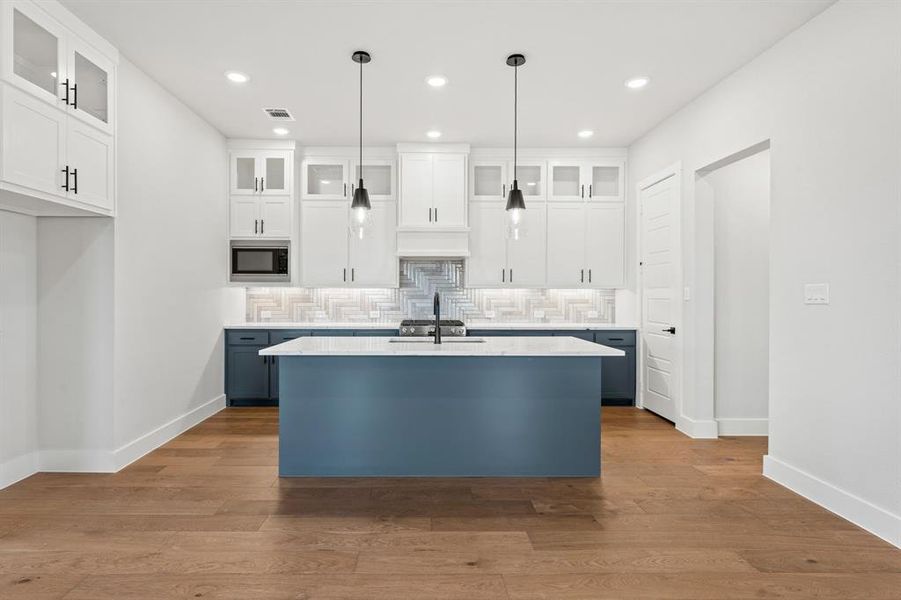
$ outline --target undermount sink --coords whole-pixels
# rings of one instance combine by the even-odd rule
[[[396,337],[389,339],[389,343],[423,343],[434,344],[434,337]],[[443,337],[441,343],[444,344],[467,343],[484,343],[486,339],[479,337]]]

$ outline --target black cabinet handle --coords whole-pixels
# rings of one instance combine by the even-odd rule
[[[71,104],[74,109],[77,109],[77,83],[73,84],[71,89],[72,91],[72,104]]]
[[[509,270],[509,280],[511,284],[513,281],[513,270],[511,267]]]
[[[438,211],[437,207],[435,207],[434,211],[435,219],[436,224],[438,221]]]
[[[347,195],[347,184],[345,183],[344,182],[343,187],[344,193],[343,191],[345,198]]]
[[[504,269],[502,269],[502,282],[506,282],[506,270]]]
[[[432,208],[429,208],[429,221],[431,224],[432,220]]]
[[[258,234],[258,221],[259,220],[255,219],[254,232],[254,234]]]
[[[615,338],[611,337],[612,338],[608,338],[608,341],[624,341],[624,338],[619,337]]]
[[[584,269],[583,269],[581,270],[580,271],[580,282],[584,283]]]
[[[592,196],[592,184],[589,184],[589,198],[593,197]]]
[[[69,179],[69,168],[67,165],[61,172],[65,174],[65,178],[64,183],[61,188],[66,191],[69,191],[69,187],[68,183]]]
[[[246,341],[251,341],[255,339],[254,337],[240,337],[241,340]]]
[[[260,234],[262,235],[264,232],[264,221],[262,218],[260,221]]]
[[[592,269],[589,269],[588,272],[588,280],[590,284],[592,281]]]
[[[351,280],[352,282],[355,281],[355,268],[351,268]]]
[[[65,94],[64,98],[63,98],[66,105],[69,105],[70,97],[69,79],[67,78],[65,81],[60,84],[65,90]]]
[[[255,177],[254,189],[254,193],[258,191],[258,184],[259,178]]]
[[[506,195],[506,184],[503,184],[502,187],[502,197],[503,199]]]
[[[584,198],[584,184],[582,184],[581,187],[581,197]]]
[[[72,189],[73,193],[77,195],[78,191],[78,169],[74,167],[71,171],[72,179],[73,177],[73,182]]]
[[[261,193],[265,191],[264,179],[262,176],[260,179],[260,191]]]
[[[346,276],[347,274],[347,270],[345,267],[343,270],[343,281],[346,282],[347,280]]]

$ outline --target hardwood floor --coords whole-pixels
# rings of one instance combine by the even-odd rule
[[[901,551],[760,476],[765,438],[728,438],[715,441],[691,441],[648,412],[612,407],[603,412],[603,476],[599,479],[278,479],[277,474],[277,412],[273,409],[227,409],[120,472],[112,475],[39,474],[0,492],[0,598],[77,600],[202,598],[219,600],[344,599],[709,599],[812,598],[884,600],[901,598]]]

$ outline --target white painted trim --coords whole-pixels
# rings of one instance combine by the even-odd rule
[[[182,433],[225,408],[226,404],[226,396],[222,394],[177,417],[115,450],[112,454],[116,472],[171,440]]]
[[[695,420],[688,417],[681,413],[677,418],[675,425],[676,430],[694,439],[716,439],[718,436],[718,429],[717,422],[713,420]]]
[[[89,450],[54,449],[40,451],[39,466],[38,471],[43,472],[74,472],[97,473],[112,473],[116,471],[112,453],[101,449]]]
[[[719,435],[724,436],[768,436],[768,418],[722,418],[716,420],[718,424]]]
[[[765,455],[763,459],[763,474],[768,478],[894,545],[901,548],[901,515],[892,513],[867,501],[780,460],[770,455]]]
[[[38,472],[38,456],[37,452],[30,452],[14,458],[9,459],[0,465],[0,489],[7,487],[32,475]]]

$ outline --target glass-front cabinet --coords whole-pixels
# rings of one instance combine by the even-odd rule
[[[477,201],[501,201],[506,202],[507,195],[512,186],[515,177],[519,187],[526,199],[543,200],[545,196],[545,177],[546,165],[544,161],[528,160],[520,160],[514,168],[513,161],[504,161],[472,160],[470,191],[470,199]]]
[[[291,152],[273,151],[248,150],[231,152],[230,165],[231,177],[230,190],[232,195],[291,195]]]
[[[6,80],[27,92],[110,134],[113,130],[113,123],[115,64],[32,2],[9,0],[2,3],[3,76]]]
[[[386,159],[364,159],[362,165],[362,175],[365,186],[369,194],[370,200],[395,200],[395,171],[395,161]],[[351,162],[351,169],[352,175],[349,188],[349,198],[351,198],[359,182],[361,171],[359,159]]]
[[[624,161],[620,159],[597,159],[595,160],[553,160],[548,162],[549,184],[548,199],[555,201],[579,201],[583,200],[602,201],[622,201],[624,189]]]
[[[302,164],[302,190],[301,195],[302,199],[329,200],[345,199],[349,197],[350,183],[349,169],[350,161],[345,159],[325,158],[306,158]]]

